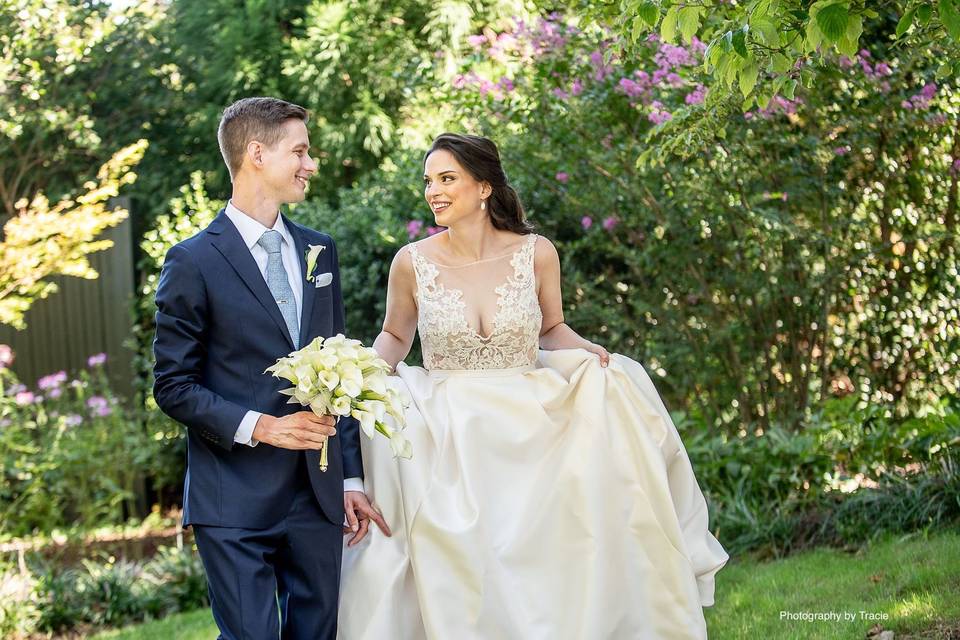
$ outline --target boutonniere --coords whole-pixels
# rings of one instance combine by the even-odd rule
[[[314,278],[313,272],[316,266],[317,259],[319,255],[326,247],[322,245],[308,245],[308,249],[305,254],[306,264],[306,279],[311,282]]]

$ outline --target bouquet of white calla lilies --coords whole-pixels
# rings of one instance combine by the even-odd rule
[[[402,434],[405,424],[404,409],[410,402],[386,382],[391,367],[371,348],[365,347],[359,341],[346,338],[341,334],[328,338],[317,338],[304,347],[280,359],[264,371],[290,382],[293,386],[280,392],[291,397],[288,402],[307,406],[317,415],[350,416],[357,419],[365,435],[371,439],[377,431],[388,438],[395,457],[412,458],[412,445]],[[327,444],[325,440],[320,453],[320,467],[324,472],[327,467]]]

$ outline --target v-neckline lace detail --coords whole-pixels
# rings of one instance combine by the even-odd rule
[[[415,244],[409,245],[417,283],[418,323],[424,355],[424,366],[429,369],[478,369],[507,368],[531,364],[535,361],[542,317],[537,296],[533,263],[536,236],[532,234],[512,255],[508,254],[513,273],[494,289],[496,296],[496,307],[489,334],[485,337],[481,332],[482,327],[475,327],[466,318],[465,290],[438,282],[441,268],[458,269],[435,263],[421,254]]]

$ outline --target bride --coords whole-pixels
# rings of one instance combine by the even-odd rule
[[[413,460],[394,459],[387,441],[364,441],[365,488],[394,530],[393,537],[370,536],[345,550],[338,637],[344,640],[384,638],[450,640],[704,638],[707,632],[701,607],[713,605],[714,577],[728,556],[709,531],[706,505],[679,436],[649,377],[639,363],[585,340],[563,322],[558,253],[549,240],[533,233],[516,193],[507,183],[495,144],[480,137],[444,133],[434,141],[424,161],[425,196],[438,224],[448,230],[401,248],[390,267],[385,324],[373,347],[397,370],[393,381],[411,397],[406,433],[413,445]],[[403,365],[417,330],[420,334],[425,368]]]

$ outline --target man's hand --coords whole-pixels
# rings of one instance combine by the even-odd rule
[[[337,420],[332,415],[318,416],[308,411],[303,411],[278,418],[264,414],[258,420],[252,435],[253,439],[276,447],[295,450],[314,449],[320,449],[326,438],[336,434],[335,424]]]
[[[387,538],[392,535],[388,526],[379,511],[372,506],[364,493],[357,491],[345,491],[344,496],[344,505],[346,514],[347,524],[343,529],[344,536],[352,532],[353,536],[348,542],[349,547],[356,545],[365,537],[368,532],[370,520],[374,521]]]

